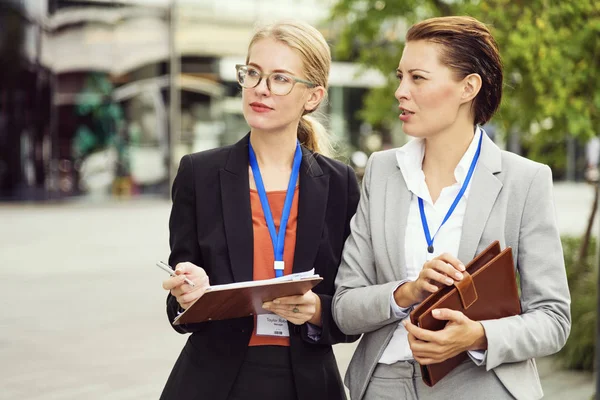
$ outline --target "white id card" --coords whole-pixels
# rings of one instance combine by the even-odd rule
[[[288,325],[287,320],[275,314],[269,313],[271,314],[263,314],[257,315],[257,320],[256,335],[264,336],[289,337],[289,329]]]

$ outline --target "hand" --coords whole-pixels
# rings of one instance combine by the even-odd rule
[[[301,325],[307,322],[317,326],[322,326],[321,315],[321,302],[319,296],[309,290],[308,292],[300,296],[288,296],[275,299],[272,301],[263,303],[262,307],[284,318],[295,325]]]
[[[419,328],[411,323],[408,319],[402,322],[408,332],[408,339],[410,347],[413,353],[414,359],[422,365],[426,365],[440,363],[465,351],[472,350],[482,350],[487,349],[487,341],[484,329],[481,323],[472,320],[467,317],[461,312],[448,309],[439,309],[433,311],[433,315],[436,319],[449,321],[443,330],[439,331],[431,331]]]
[[[165,290],[169,290],[171,294],[175,297],[181,308],[186,309],[196,300],[202,296],[209,285],[209,279],[205,271],[201,268],[189,262],[178,263],[175,269],[177,275],[164,280],[162,285]],[[196,285],[193,287],[185,283],[184,278],[186,277]]]
[[[462,272],[465,272],[465,266],[455,257],[447,253],[444,253],[439,256],[425,263],[417,279],[413,282],[408,282],[398,288],[395,292],[394,297],[398,305],[405,308],[421,302],[432,293],[436,292],[445,285],[449,286],[453,285],[455,281],[460,281],[463,277]]]

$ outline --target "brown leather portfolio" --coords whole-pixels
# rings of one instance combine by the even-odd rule
[[[186,310],[175,319],[173,323],[175,325],[190,323],[195,323],[213,320],[220,320],[270,313],[261,307],[263,303],[281,297],[305,294],[320,282],[323,278],[315,276],[313,277],[287,281],[252,281],[238,284],[217,286],[212,287],[198,299]]]
[[[469,318],[477,321],[495,319],[521,314],[521,309],[516,280],[512,251],[510,247],[501,252],[499,242],[495,241],[468,264],[463,279],[452,286],[447,286],[427,298],[412,311],[410,315],[412,323],[424,329],[436,331],[442,330],[447,322],[435,319],[432,315],[433,309],[446,308],[461,311]],[[425,384],[432,387],[468,357],[468,353],[464,352],[441,363],[421,367],[422,377]]]

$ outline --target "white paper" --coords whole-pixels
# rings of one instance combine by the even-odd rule
[[[303,272],[287,275],[280,277],[271,279],[251,281],[239,282],[228,284],[209,286],[205,291],[213,291],[231,289],[246,287],[258,286],[268,284],[314,278],[319,278],[319,274],[314,274],[314,269],[311,270]]]

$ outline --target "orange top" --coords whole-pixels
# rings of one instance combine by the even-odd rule
[[[250,189],[250,199],[252,214],[254,241],[253,274],[253,280],[271,279],[275,277],[274,264],[274,250],[257,190]],[[296,186],[285,235],[284,254],[284,275],[290,274],[292,270],[295,249],[298,208],[298,199],[299,187]],[[277,233],[278,233],[286,195],[286,190],[266,192]],[[289,337],[261,336],[256,335],[256,315],[255,317],[254,329],[248,346],[272,345],[289,346]]]

